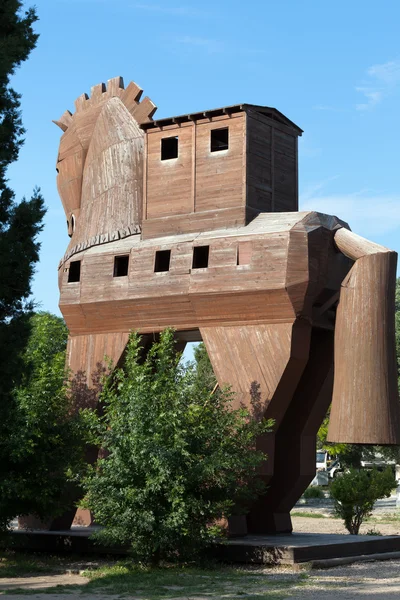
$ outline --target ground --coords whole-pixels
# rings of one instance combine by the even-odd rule
[[[386,561],[357,563],[324,570],[310,570],[306,564],[299,568],[223,567],[204,569],[191,569],[173,568],[160,570],[139,568],[126,562],[116,564],[97,560],[79,563],[69,558],[44,559],[42,555],[33,556],[25,555],[3,555],[0,565],[0,595],[4,598],[27,600],[27,596],[36,600],[62,600],[66,597],[80,597],[84,600],[207,600],[211,598],[237,599],[302,600],[394,600],[400,598],[400,559]],[[332,505],[330,501],[324,500],[297,505],[292,513],[294,530],[299,532],[346,533],[340,520],[332,518]],[[400,509],[396,509],[394,497],[379,501],[371,518],[363,525],[361,533],[400,535]]]
[[[298,503],[292,512],[292,519],[293,527],[296,532],[347,534],[342,520],[333,517],[333,502],[328,499],[324,500],[312,500],[305,504]],[[369,534],[396,535],[400,535],[400,508],[396,510],[396,495],[393,494],[390,498],[378,500],[373,511],[373,515],[362,524],[360,530],[360,534],[364,535]]]
[[[281,600],[287,599],[300,600],[316,599],[321,600],[394,600],[400,598],[400,560],[355,564],[326,570],[293,572],[288,569],[230,569],[220,570],[214,575],[209,571],[191,574],[173,573],[174,583],[167,581],[162,584],[156,572],[149,574],[149,578],[154,579],[154,584],[145,583],[143,576],[138,575],[138,582],[135,586],[134,578],[127,578],[124,586],[119,575],[113,586],[110,575],[105,582],[98,581],[96,586],[87,578],[76,575],[54,575],[25,577],[17,580],[8,578],[2,579],[0,589],[4,592],[2,598],[27,600],[27,593],[32,600],[63,600],[67,597],[80,597],[84,600],[118,600],[123,598],[127,600],[207,600],[211,598],[240,599],[254,600],[258,599]],[[55,584],[63,587],[54,588]]]

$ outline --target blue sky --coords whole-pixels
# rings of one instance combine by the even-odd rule
[[[311,209],[336,215],[348,221],[353,231],[400,252],[400,38],[399,34],[400,4],[399,0],[359,0],[328,2],[313,0],[186,1],[84,0],[35,0],[40,20],[35,27],[40,34],[38,46],[13,78],[13,87],[22,94],[23,121],[27,130],[25,143],[18,162],[9,169],[10,184],[19,198],[30,195],[35,184],[41,187],[48,209],[43,233],[41,255],[33,287],[34,297],[41,308],[58,313],[57,265],[68,243],[64,214],[57,194],[55,164],[61,131],[51,121],[58,118],[66,109],[73,111],[75,98],[96,84],[118,75],[137,82],[158,106],[157,117],[164,117],[244,102],[276,107],[305,130],[299,146],[300,210]]]

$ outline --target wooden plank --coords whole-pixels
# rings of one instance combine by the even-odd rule
[[[253,251],[251,242],[247,241],[248,242],[239,242],[237,249],[237,264],[241,266],[246,265],[250,265]]]
[[[271,180],[272,194],[271,201],[272,211],[276,211],[279,210],[276,204],[275,177],[276,179],[275,164],[275,127],[271,131],[271,152],[270,156],[271,164]]]
[[[88,102],[89,96],[85,93],[82,94],[74,101],[76,112],[86,110],[89,106],[90,103]]]
[[[143,90],[136,83],[131,81],[121,96],[122,101],[128,110],[131,114],[136,107],[141,97]]]
[[[244,215],[242,206],[225,209],[213,210],[195,213],[183,216],[177,216],[148,219],[142,223],[142,235],[144,240],[165,236],[172,232],[179,234],[208,231],[215,229],[234,227],[240,225],[244,225]]]
[[[121,76],[117,76],[117,77],[109,79],[107,82],[107,92],[109,97],[115,97],[115,96],[119,97],[122,95],[124,88],[124,84],[123,79]]]
[[[65,132],[71,124],[72,122],[72,116],[71,112],[67,110],[62,115],[58,120],[53,120],[53,122],[57,125]]]
[[[259,112],[249,109],[248,114],[253,118],[261,123],[272,126],[276,130],[290,136],[296,135],[297,136],[301,135],[296,129],[289,126],[283,124]]]
[[[192,127],[192,161],[191,184],[191,194],[192,202],[190,212],[196,212],[196,155],[197,133],[197,129],[195,121]]]
[[[99,384],[100,369],[105,367],[105,357],[108,357],[115,366],[117,364],[127,344],[129,332],[117,332],[119,333],[93,334],[69,337],[67,349],[67,363],[73,375],[82,374],[83,378],[82,382],[85,382],[89,389]],[[90,394],[88,399],[93,401],[93,395]]]
[[[143,158],[144,156],[143,165],[143,199],[142,220],[146,220],[148,216],[147,201],[147,197],[148,175],[147,173],[148,169],[148,139],[146,134],[144,137],[144,145]]]
[[[222,126],[226,124],[229,128],[229,149],[218,152],[210,152],[210,132],[216,125],[212,123],[197,124],[196,153],[197,158],[196,165],[196,211],[209,210],[213,208],[226,208],[233,203],[244,207],[245,201],[243,183],[243,139],[245,135],[245,120],[243,115],[242,118],[234,121],[226,117],[218,122]]]
[[[180,121],[179,122],[181,127],[191,126],[194,123],[198,124],[219,123],[219,121],[224,121],[228,118],[231,120],[243,118],[243,112],[239,112],[232,114],[226,114],[204,118],[196,118]],[[171,119],[167,119],[166,121],[162,120],[158,121],[155,121],[156,125],[150,128],[146,128],[146,133],[150,135],[155,132],[165,132],[175,128],[176,126],[176,122],[171,122]]]
[[[329,435],[331,441],[373,444],[400,444],[400,420],[397,381],[394,316],[397,255],[342,228],[335,236],[335,242],[341,251],[356,261],[341,287],[335,334],[335,375]]]
[[[161,160],[161,139],[171,136],[161,132],[157,135],[148,136],[147,143],[148,150],[147,159],[147,218],[149,219],[161,217],[167,215],[181,214],[191,212],[193,204],[191,179],[192,175],[192,128],[181,129],[175,125],[174,135],[178,136],[178,158],[169,160]]]
[[[101,83],[91,87],[91,102],[92,106],[95,103],[100,103],[104,98],[103,94],[106,92],[106,85],[103,83]]]
[[[131,113],[133,117],[139,124],[143,124],[151,121],[153,116],[157,109],[156,105],[153,103],[149,97],[145,97],[138,105],[131,110]]]

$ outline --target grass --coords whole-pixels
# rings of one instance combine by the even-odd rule
[[[92,570],[87,570],[84,574],[90,581],[81,585],[60,585],[40,590],[15,588],[0,593],[30,595],[39,593],[52,594],[71,594],[75,595],[98,594],[123,597],[132,595],[143,600],[160,600],[170,598],[185,598],[195,596],[199,598],[215,598],[257,600],[263,599],[274,600],[282,600],[288,597],[293,589],[304,584],[308,577],[307,573],[281,572],[277,570],[265,574],[262,568],[247,567],[241,568],[218,565],[204,569],[187,566],[172,566],[161,568],[149,568],[124,560],[113,564],[103,565]],[[55,569],[60,570],[60,565],[67,560],[54,557],[31,557],[15,553],[4,556],[3,552],[0,564],[0,577],[19,577],[36,574],[40,575],[54,573]]]
[[[2,552],[0,555],[0,578],[13,578],[22,577],[26,575],[47,573],[52,569],[54,569],[51,558],[47,557],[46,560],[42,560],[35,555],[21,554],[13,552]]]
[[[10,550],[0,551],[0,585],[2,578],[14,578],[45,574],[64,573],[70,569],[81,569],[82,557],[71,555],[51,555],[44,553],[31,553],[17,552]],[[92,561],[90,556],[85,558],[84,565],[92,564],[97,566],[106,562],[94,556]]]
[[[400,524],[400,513],[399,515],[387,514],[383,514],[377,517],[375,516],[369,517],[364,520],[365,522],[374,523],[378,523],[382,524],[387,523],[396,523]]]
[[[400,524],[400,510],[398,514],[382,514],[379,516],[373,516],[365,518],[363,522],[365,523],[378,524]],[[338,517],[334,515],[336,514],[328,515],[316,512],[310,512],[294,511],[290,513],[292,517],[301,517],[319,519],[331,518],[332,519],[338,519]]]
[[[85,591],[89,592],[108,591],[122,595],[127,594],[133,594],[150,600],[156,600],[169,597],[207,596],[213,598],[236,598],[242,596],[264,598],[280,598],[285,597],[284,592],[300,582],[308,575],[304,574],[289,574],[272,577],[259,570],[219,566],[212,569],[203,569],[187,567],[173,567],[165,569],[146,568],[127,562],[88,573],[91,580],[87,585]]]
[[[318,519],[333,518],[329,516],[321,513],[313,512],[308,512],[294,511],[290,513],[292,518],[293,517],[298,517],[313,518]]]

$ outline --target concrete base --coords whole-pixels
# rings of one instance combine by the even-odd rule
[[[15,529],[11,531],[10,536],[11,542],[10,546],[15,550],[24,551],[35,551],[53,553],[95,554],[127,555],[127,549],[122,547],[114,547],[104,546],[94,542],[90,537],[96,529],[96,527],[89,527],[80,526],[73,527],[69,530],[61,530],[57,531],[26,529]]]
[[[232,539],[218,548],[218,557],[229,562],[236,562],[275,565],[284,565],[328,559],[347,557],[358,557],[371,554],[391,553],[400,551],[400,536],[357,536],[342,534],[316,534],[294,533],[289,535],[285,534],[262,536],[256,535],[238,539]]]
[[[284,565],[333,559],[340,559],[344,557],[362,557],[375,554],[383,555],[388,552],[388,558],[392,558],[389,553],[400,552],[400,536],[357,536],[337,534],[317,534],[296,533],[292,534],[280,534],[264,536],[256,535],[230,539],[223,543],[219,544],[216,550],[216,557],[221,560],[232,563],[243,563]],[[120,547],[108,547],[95,544],[89,537],[96,528],[90,527],[75,527],[68,531],[34,531],[14,530],[11,535],[13,548],[17,550],[56,552],[126,555],[127,549]]]

